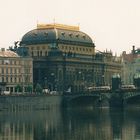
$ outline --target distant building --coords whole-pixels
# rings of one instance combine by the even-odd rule
[[[0,93],[2,94],[6,91],[10,93],[14,93],[19,91],[20,89],[20,92],[26,92],[28,87],[28,86],[32,86],[33,82],[32,71],[32,58],[27,57],[25,58],[19,56],[19,55],[12,51],[6,50],[3,47],[0,52]]]
[[[134,45],[133,48],[131,52],[132,53],[126,54],[125,50],[122,54],[123,64],[122,78],[122,82],[125,84],[133,84],[133,80],[135,75],[140,74],[140,50],[139,48],[137,49],[136,50]]]
[[[121,62],[118,58],[113,56],[111,52],[103,52],[105,53],[100,52],[96,53],[95,50],[95,46],[91,38],[85,33],[79,30],[79,27],[75,26],[71,26],[59,24],[39,24],[36,29],[30,31],[25,34],[22,38],[19,49],[21,47],[28,51],[27,54],[33,58],[33,76],[34,86],[40,84],[44,88],[49,88],[50,90],[65,91],[70,88],[72,92],[79,92],[84,90],[86,86],[90,86],[111,85],[111,78],[114,73],[121,73]]]

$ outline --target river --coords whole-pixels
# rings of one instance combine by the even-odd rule
[[[133,108],[124,110],[120,109],[98,108],[73,108],[64,109],[56,108],[52,108],[47,110],[25,111],[12,112],[0,111],[0,140],[140,140],[140,109]]]

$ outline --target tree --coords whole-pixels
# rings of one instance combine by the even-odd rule
[[[37,93],[42,93],[42,88],[40,84],[37,84],[35,90]]]
[[[33,87],[32,85],[28,85],[27,88],[27,92],[32,93]]]
[[[22,86],[18,84],[15,88],[15,91],[18,92],[22,92]]]

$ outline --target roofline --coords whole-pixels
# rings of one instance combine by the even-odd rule
[[[61,24],[54,23],[52,24],[37,24],[37,29],[56,29],[54,28],[61,29],[70,30],[75,31],[79,31],[79,26],[73,26]]]
[[[46,44],[53,43],[58,43],[62,44],[60,43],[65,44],[74,45],[87,46],[91,47],[89,46],[94,47],[95,47],[94,43],[79,42],[75,41],[63,40],[58,40],[60,39],[56,40],[51,40],[45,41],[47,40],[43,41],[45,40],[41,41],[36,40],[38,41],[30,41],[22,42],[21,40],[20,44],[23,45],[23,44],[26,45],[34,45],[41,44],[45,44],[48,43]]]

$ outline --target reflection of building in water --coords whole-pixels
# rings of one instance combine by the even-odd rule
[[[54,134],[55,138],[54,136],[53,139],[62,140],[68,139],[73,140],[104,140],[113,140],[112,138],[112,134],[110,121],[108,111],[101,111],[86,110],[82,111],[78,110],[70,110],[72,111],[65,112],[65,113],[63,117],[63,122],[61,125],[62,130],[60,129],[57,130]],[[59,137],[57,134],[57,133],[61,135]],[[48,139],[50,138],[48,137],[47,137]]]
[[[47,110],[39,111],[35,111],[27,112],[29,111],[21,112],[8,113],[2,112],[0,115],[0,140],[40,140],[56,140],[52,138],[54,137],[54,135],[60,130],[59,128],[62,120],[60,114],[60,110],[52,109],[53,110],[45,111]],[[57,133],[58,138],[59,137],[59,133]],[[50,137],[50,139],[47,139],[47,137]]]
[[[135,140],[136,136],[136,126],[134,122],[124,122],[124,124],[122,130],[122,140]]]
[[[17,122],[18,123],[14,122],[16,123],[3,123],[5,124],[1,125],[0,132],[0,140],[7,140],[5,139],[10,140],[34,140],[33,133],[33,128],[32,124],[28,124]]]

